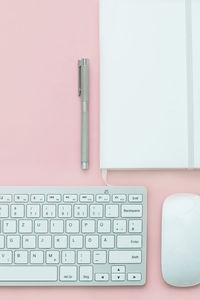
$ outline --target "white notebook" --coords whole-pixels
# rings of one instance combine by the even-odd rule
[[[100,166],[104,169],[150,169],[173,168],[200,168],[200,0],[100,0],[100,103],[101,109],[100,142]]]

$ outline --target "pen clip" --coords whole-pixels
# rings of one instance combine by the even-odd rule
[[[81,72],[82,64],[82,60],[78,60],[78,96],[81,96]]]

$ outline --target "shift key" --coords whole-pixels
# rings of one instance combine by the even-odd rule
[[[120,263],[124,264],[141,263],[141,251],[109,251],[109,263]]]

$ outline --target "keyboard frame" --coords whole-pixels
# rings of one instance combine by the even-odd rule
[[[86,282],[77,280],[73,282],[63,282],[59,280],[59,271],[58,274],[58,280],[54,282],[42,281],[43,282],[33,281],[0,281],[0,286],[140,286],[145,285],[146,281],[146,264],[147,242],[147,190],[145,187],[127,186],[82,186],[84,187],[76,186],[7,186],[0,186],[0,194],[71,194],[102,194],[106,193],[111,194],[143,194],[143,199],[142,203],[140,202],[129,203],[129,204],[142,204],[143,208],[143,214],[141,219],[143,220],[142,233],[142,248],[138,248],[142,251],[142,264],[133,264],[133,267],[132,273],[142,273],[142,281],[127,281],[127,277],[125,281],[111,281],[109,278],[109,281],[95,281],[95,278],[91,281]],[[88,204],[115,204],[110,196],[110,202],[99,203],[94,201]],[[98,269],[105,273],[105,264],[98,264]],[[35,266],[58,266],[54,264],[38,264]],[[127,265],[125,264],[113,264],[105,263],[110,265],[110,267],[116,265]],[[9,264],[2,264],[2,266],[8,266],[13,267]],[[13,201],[5,204],[12,204],[17,203]],[[122,250],[132,250],[129,248],[123,248]],[[81,265],[77,263],[76,264],[72,264],[69,266],[77,265],[77,266]],[[113,248],[110,250],[119,250],[119,248]],[[34,266],[29,263],[25,266]],[[122,204],[127,204],[129,200],[125,203],[119,203]],[[57,203],[58,205],[65,202],[61,202]],[[138,233],[129,233],[132,234],[138,235]],[[30,201],[26,203],[30,203],[35,204],[29,200]],[[47,204],[46,200],[45,202],[40,204]],[[81,203],[79,204],[86,204],[78,202],[73,204]],[[12,264],[15,266],[21,266],[16,264]],[[48,250],[52,250],[55,248],[47,249]],[[97,233],[98,235],[102,235],[101,233]],[[2,230],[0,234],[3,235]],[[85,250],[82,248],[78,250]],[[99,248],[93,250],[100,250]],[[0,203],[1,205],[6,203]],[[109,219],[115,219],[114,217]],[[92,233],[87,235],[93,235]],[[139,250],[134,248],[133,250]],[[87,265],[93,265],[92,263]],[[46,249],[41,249],[44,251]],[[60,263],[59,266],[63,264]],[[129,266],[132,266],[130,263]],[[99,274],[101,271],[98,271]],[[34,235],[38,235],[37,233]],[[88,264],[84,264],[85,266]]]

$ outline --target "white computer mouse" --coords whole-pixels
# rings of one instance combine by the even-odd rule
[[[165,199],[162,212],[162,247],[161,254],[162,274],[164,279],[168,284],[179,287],[183,287],[192,286],[200,283],[200,196],[193,194],[174,194]]]

